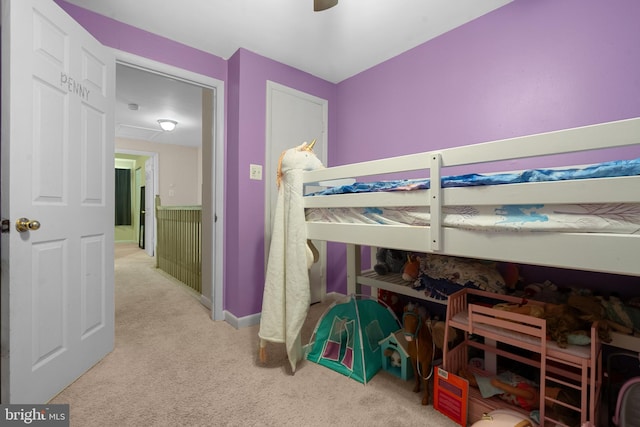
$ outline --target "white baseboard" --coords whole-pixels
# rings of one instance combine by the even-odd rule
[[[203,295],[200,295],[200,300],[201,304],[208,308],[210,310],[212,310],[212,301],[208,298]]]
[[[326,299],[339,300],[346,297],[346,294],[344,294],[336,292],[330,292],[326,294]]]
[[[224,320],[232,326],[238,329],[253,326],[259,324],[261,316],[261,313],[257,313],[239,318],[235,316],[231,313],[225,310],[224,313]]]
[[[225,310],[224,313],[224,321],[225,321],[237,329],[253,326],[259,324],[261,317],[261,313],[257,313],[239,318],[235,316],[231,313]],[[346,297],[346,295],[339,293],[335,292],[331,292],[326,295],[325,300],[339,300]]]

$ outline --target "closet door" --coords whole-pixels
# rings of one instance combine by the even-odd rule
[[[271,232],[277,197],[276,175],[278,160],[282,151],[316,139],[314,152],[326,166],[327,154],[328,101],[285,86],[271,82],[267,82],[267,108],[266,161],[264,173],[266,202],[265,211],[265,263],[267,262],[271,237]],[[326,276],[325,272],[326,254],[326,241],[313,241],[320,254],[320,260],[313,265],[310,271],[311,303],[323,300],[326,292]]]

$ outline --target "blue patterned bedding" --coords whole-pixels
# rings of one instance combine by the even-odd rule
[[[473,230],[494,231],[538,231],[567,232],[571,231],[625,234],[640,234],[640,203],[613,203],[611,204],[588,204],[558,205],[554,204],[465,206],[442,207],[442,226]],[[311,222],[426,226],[430,224],[429,206],[409,207],[350,207],[306,209],[306,221]]]
[[[584,179],[640,175],[640,158],[635,159],[605,162],[580,168],[552,169],[531,169],[517,172],[493,174],[469,174],[453,176],[446,176],[441,178],[442,187],[461,187],[536,182]],[[363,182],[357,182],[353,184],[329,188],[325,190],[309,194],[310,196],[371,192],[394,191],[406,191],[426,189],[430,189],[430,179],[419,179],[380,181],[367,183]]]
[[[492,231],[542,231],[565,232],[571,231],[628,234],[640,234],[640,203],[584,204],[548,204],[469,206],[442,206],[442,226],[475,230]],[[608,162],[582,168],[560,169],[540,169],[492,175],[469,174],[442,178],[442,187],[468,186],[550,181],[640,175],[640,163],[640,159]],[[429,206],[405,206],[401,207],[350,207],[306,209],[306,220],[312,222],[321,222],[428,226],[430,222]],[[421,190],[429,188],[429,179],[417,179],[360,183],[330,188],[312,195],[321,195],[368,192]]]

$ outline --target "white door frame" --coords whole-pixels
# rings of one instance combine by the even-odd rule
[[[208,254],[203,251],[203,263],[207,262],[214,266],[210,285],[203,276],[203,286],[213,286],[209,293],[214,301],[202,301],[205,305],[210,304],[212,320],[224,320],[223,304],[224,234],[224,110],[225,88],[223,81],[210,77],[115,49],[113,49],[117,63],[151,72],[164,74],[201,86],[215,89],[215,113],[213,119],[213,147],[211,159],[204,159],[203,164],[209,164],[215,168],[213,173],[215,184],[213,191],[213,206],[203,206],[203,211],[208,208],[213,212],[216,219],[214,226],[215,231],[214,236],[202,236],[203,239],[213,239],[212,245],[213,253]],[[203,249],[209,245],[203,244]]]

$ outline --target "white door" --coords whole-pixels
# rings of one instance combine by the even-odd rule
[[[314,150],[319,159],[326,165],[327,151],[328,101],[285,86],[268,81],[267,86],[267,133],[265,175],[266,196],[267,204],[265,214],[265,260],[267,260],[271,237],[271,233],[277,197],[276,175],[278,160],[281,152],[305,142],[317,141]],[[325,273],[326,257],[326,241],[313,241],[320,254],[320,259],[318,263],[314,264],[310,272],[311,303],[324,300],[326,288],[326,277]]]
[[[112,54],[50,0],[2,0],[2,207],[3,223],[8,224],[7,233],[2,234],[2,307],[2,403],[45,403],[111,351],[114,345],[114,268],[113,264],[114,216],[114,107],[115,61]],[[21,217],[39,221],[40,227],[34,222],[27,223],[27,231],[18,232],[15,223]]]
[[[154,177],[155,173],[154,164],[154,158],[150,157],[145,162],[145,214],[145,251],[149,256],[153,257],[155,252],[155,188]]]

